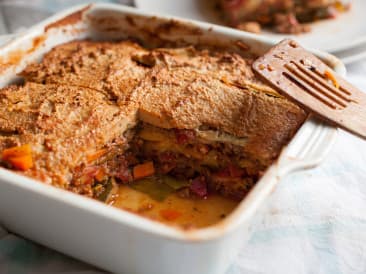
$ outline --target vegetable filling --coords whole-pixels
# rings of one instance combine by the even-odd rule
[[[245,139],[238,139],[226,134],[207,129],[197,131],[181,129],[164,129],[141,123],[136,127],[127,147],[117,149],[112,147],[101,150],[87,158],[95,160],[88,166],[79,167],[72,180],[72,187],[78,187],[72,190],[83,189],[83,193],[103,201],[113,200],[113,194],[121,183],[136,190],[147,194],[152,198],[158,201],[162,201],[172,193],[177,193],[180,197],[205,199],[211,193],[218,193],[224,196],[239,200],[244,197],[251,187],[257,180],[264,169],[264,165],[245,154],[241,146],[245,144]],[[79,186],[84,185],[85,189]]]

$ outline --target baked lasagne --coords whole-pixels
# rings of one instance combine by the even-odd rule
[[[255,77],[251,68],[252,60],[233,53],[189,47],[185,48],[163,48],[148,50],[131,41],[113,42],[76,41],[54,47],[39,63],[29,65],[21,74],[25,79],[24,84],[6,87],[0,90],[0,145],[1,165],[48,184],[107,202],[115,199],[118,188],[123,186],[147,193],[156,199],[163,200],[166,194],[175,193],[186,199],[204,199],[214,193],[237,200],[243,198],[292,137],[303,122],[307,115],[301,108],[284,98]]]

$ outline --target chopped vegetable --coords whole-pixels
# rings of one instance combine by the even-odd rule
[[[95,175],[95,179],[100,182],[103,181],[106,175],[106,173],[104,169],[104,168],[101,167],[101,169],[100,167]]]
[[[165,134],[160,131],[156,130],[153,130],[149,128],[144,128],[139,132],[139,136],[143,139],[149,141],[165,141],[167,137]]]
[[[155,170],[154,167],[153,162],[148,162],[134,166],[133,171],[133,177],[135,180],[147,177],[155,174]]]
[[[104,182],[101,183],[96,185],[94,188],[94,190],[96,194],[96,198],[101,201],[105,202],[108,200],[109,196],[111,193],[115,184],[114,178],[112,177],[110,178]]]
[[[169,186],[175,190],[178,190],[184,187],[188,187],[190,184],[188,180],[179,180],[170,176],[162,176],[161,179],[163,183]]]
[[[168,195],[174,192],[174,188],[173,188],[168,185],[163,183],[159,183],[157,179],[155,178],[150,178],[148,179],[143,179],[136,181],[132,184],[129,186],[134,189],[138,191],[142,192],[148,195],[155,200],[160,201],[166,200],[164,199],[170,196]]]
[[[160,211],[160,215],[166,220],[169,221],[173,221],[180,217],[182,214],[181,212],[173,209],[165,209]]]
[[[334,87],[338,89],[340,86],[340,85],[337,80],[333,73],[331,71],[327,70],[326,70],[324,74],[324,75],[327,79],[331,80],[334,86]]]
[[[24,144],[26,145],[12,147],[7,149],[3,150],[2,155],[2,159],[5,160],[9,159],[10,158],[19,157],[33,153],[32,152],[32,150],[30,144]]]
[[[134,182],[130,185],[133,189],[144,193],[148,195],[152,198],[158,201],[162,201],[166,199],[169,195],[177,190],[190,186],[190,182],[187,180],[179,180],[174,178],[170,176],[158,176],[160,177],[153,176],[155,177],[141,179]]]
[[[87,154],[87,159],[88,163],[90,163],[98,159],[104,155],[106,154],[107,150],[108,149],[99,149],[101,150],[97,150],[95,153],[88,155]]]
[[[8,162],[16,169],[24,171],[30,169],[33,165],[32,155],[26,155],[24,156],[17,157],[11,158],[10,158],[6,161]]]
[[[204,198],[206,197],[208,193],[206,180],[204,176],[200,176],[192,180],[192,182],[190,186],[190,189],[193,193],[202,198]]]
[[[2,155],[2,160],[10,164],[16,169],[24,171],[29,169],[33,166],[32,151],[31,146],[28,144],[24,144],[26,145],[18,146],[14,147],[3,150]]]
[[[80,180],[80,183],[83,184],[87,185],[88,184],[92,184],[94,181],[95,176],[98,174],[100,168],[96,166],[88,166],[84,168],[82,172],[82,175],[79,180]]]
[[[86,166],[82,171],[82,173],[78,180],[81,184],[88,185],[88,184],[91,185],[96,181],[100,182],[104,181],[107,174],[104,168],[99,166]]]

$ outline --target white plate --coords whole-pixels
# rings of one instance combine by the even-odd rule
[[[281,40],[286,37],[295,37],[302,45],[312,48],[316,48],[336,54],[337,51],[343,51],[358,46],[362,43],[366,42],[366,26],[365,22],[366,0],[352,0],[352,9],[348,12],[339,16],[336,20],[324,20],[312,24],[312,32],[294,36],[277,34],[265,32],[262,35],[277,41]],[[210,10],[214,1],[206,0],[186,0],[182,1],[162,0],[135,0],[135,5],[139,8],[153,13],[166,14],[214,23],[221,23],[216,17],[215,12]]]

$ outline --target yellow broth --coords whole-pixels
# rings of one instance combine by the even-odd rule
[[[210,194],[206,199],[192,198],[183,198],[174,193],[169,195],[164,201],[156,201],[146,194],[135,190],[127,186],[121,185],[118,190],[117,195],[113,202],[113,206],[133,212],[145,217],[168,224],[179,226],[186,229],[193,228],[200,228],[209,226],[215,224],[224,218],[233,211],[239,202],[234,200],[223,197],[217,194]]]

